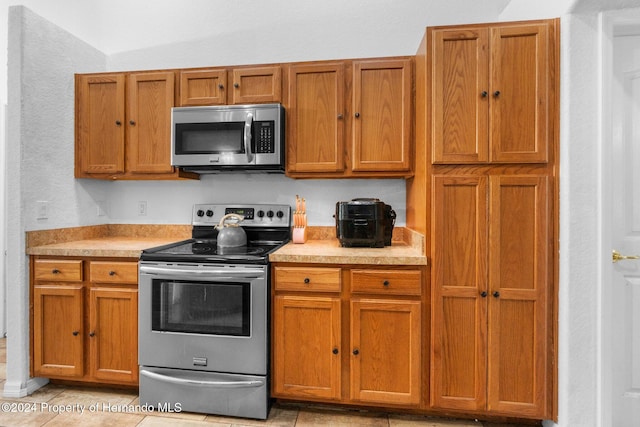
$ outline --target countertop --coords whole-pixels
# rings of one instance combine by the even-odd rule
[[[26,251],[27,255],[56,256],[113,257],[138,258],[142,250],[190,238],[191,226],[175,225],[103,225],[27,232]],[[394,229],[393,245],[382,248],[342,248],[335,236],[335,229],[331,227],[309,227],[309,240],[302,244],[289,243],[269,256],[270,262],[353,264],[397,265],[427,265],[427,259],[424,255],[424,237],[420,234],[402,227]]]

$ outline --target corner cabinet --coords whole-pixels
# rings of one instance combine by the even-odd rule
[[[277,398],[384,406],[419,407],[422,378],[421,372],[422,330],[421,306],[422,269],[394,268],[302,265],[296,264],[277,265],[273,267],[274,286],[273,337],[273,396]]]
[[[431,110],[433,162],[437,164],[486,163],[543,163],[548,161],[550,141],[554,131],[548,109],[552,101],[553,61],[550,55],[554,51],[550,34],[554,29],[554,21],[528,23],[484,25],[453,27],[436,27],[428,30],[429,46],[431,50],[431,79],[427,84],[431,85]]]
[[[402,57],[364,60],[336,61],[291,64],[288,68],[287,131],[287,175],[296,178],[397,177],[407,177],[412,175],[412,145],[413,63],[411,58]]]
[[[171,109],[174,105],[174,72],[163,72],[118,73],[104,74],[84,74],[76,75],[76,133],[75,178],[122,179],[174,179],[179,177],[179,172],[172,167],[170,161]]]
[[[137,336],[138,291],[137,286],[137,260],[116,260],[33,257],[31,259],[31,273],[32,375],[64,380],[123,385],[138,385]]]

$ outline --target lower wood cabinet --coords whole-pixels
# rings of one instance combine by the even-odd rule
[[[408,269],[350,266],[329,266],[325,267],[275,264],[273,268],[274,286],[273,302],[273,396],[277,398],[389,406],[416,407],[420,404],[422,377],[421,361],[422,343],[421,291],[423,274],[421,268]]]
[[[32,375],[67,380],[128,385],[136,385],[138,381],[137,346],[137,260],[114,260],[51,258],[31,256],[32,303],[31,308],[32,330]]]

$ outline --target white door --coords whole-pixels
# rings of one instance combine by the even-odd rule
[[[611,336],[602,338],[611,342],[611,411],[612,427],[637,427],[640,422],[640,258],[640,215],[640,36],[614,36],[613,49],[613,86],[611,114],[612,135],[611,204],[612,226],[612,250],[618,251],[621,256],[628,256],[614,262],[615,253],[612,257],[612,265],[610,325]]]

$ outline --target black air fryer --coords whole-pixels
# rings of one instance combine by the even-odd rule
[[[363,198],[359,198],[346,202],[337,202],[335,218],[336,220],[336,235],[339,240],[342,247],[382,247],[391,245],[392,233],[396,215],[391,206],[385,204],[378,199]]]

